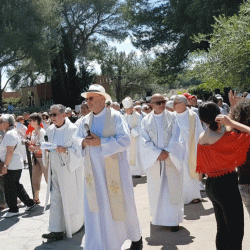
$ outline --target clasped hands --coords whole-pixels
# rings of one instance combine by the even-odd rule
[[[101,145],[101,141],[100,137],[99,137],[96,135],[92,133],[91,134],[90,136],[86,136],[83,140],[82,142],[82,146],[83,150],[86,146],[92,146],[92,147]]]
[[[157,160],[161,161],[165,161],[169,156],[169,152],[163,150],[160,154]]]

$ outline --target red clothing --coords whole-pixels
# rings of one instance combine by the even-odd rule
[[[196,172],[206,174],[210,177],[215,177],[224,175],[231,172],[235,171],[236,167],[238,167],[245,163],[250,145],[250,134],[246,133],[226,132],[216,143],[209,145],[204,145],[198,144],[197,151],[197,163]]]
[[[33,130],[35,129],[32,127],[31,128],[31,123],[30,125],[29,123],[28,128],[26,132],[26,135],[31,135]],[[43,124],[41,122],[40,127],[44,128]]]

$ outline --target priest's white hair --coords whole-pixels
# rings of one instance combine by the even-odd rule
[[[50,108],[50,110],[55,109],[56,109],[60,112],[58,113],[65,113],[65,111],[66,107],[61,104],[54,104],[56,105],[52,105]]]
[[[185,103],[187,105],[188,104],[187,99],[184,95],[178,95],[175,97],[175,101],[176,99],[181,103]]]

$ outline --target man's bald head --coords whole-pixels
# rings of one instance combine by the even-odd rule
[[[155,114],[159,114],[163,112],[165,109],[166,100],[165,99],[163,95],[159,94],[154,94],[151,98],[151,102],[150,104],[153,109],[155,113]]]
[[[156,94],[155,94],[152,96],[150,102],[151,100],[151,104],[152,103],[156,101],[164,100],[164,96],[158,93]]]

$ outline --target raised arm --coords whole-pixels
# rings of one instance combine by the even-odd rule
[[[220,123],[221,124],[225,126],[230,126],[231,128],[239,130],[241,132],[245,132],[250,134],[250,127],[247,126],[233,120],[229,117],[224,115],[218,115],[215,120],[215,121]]]

